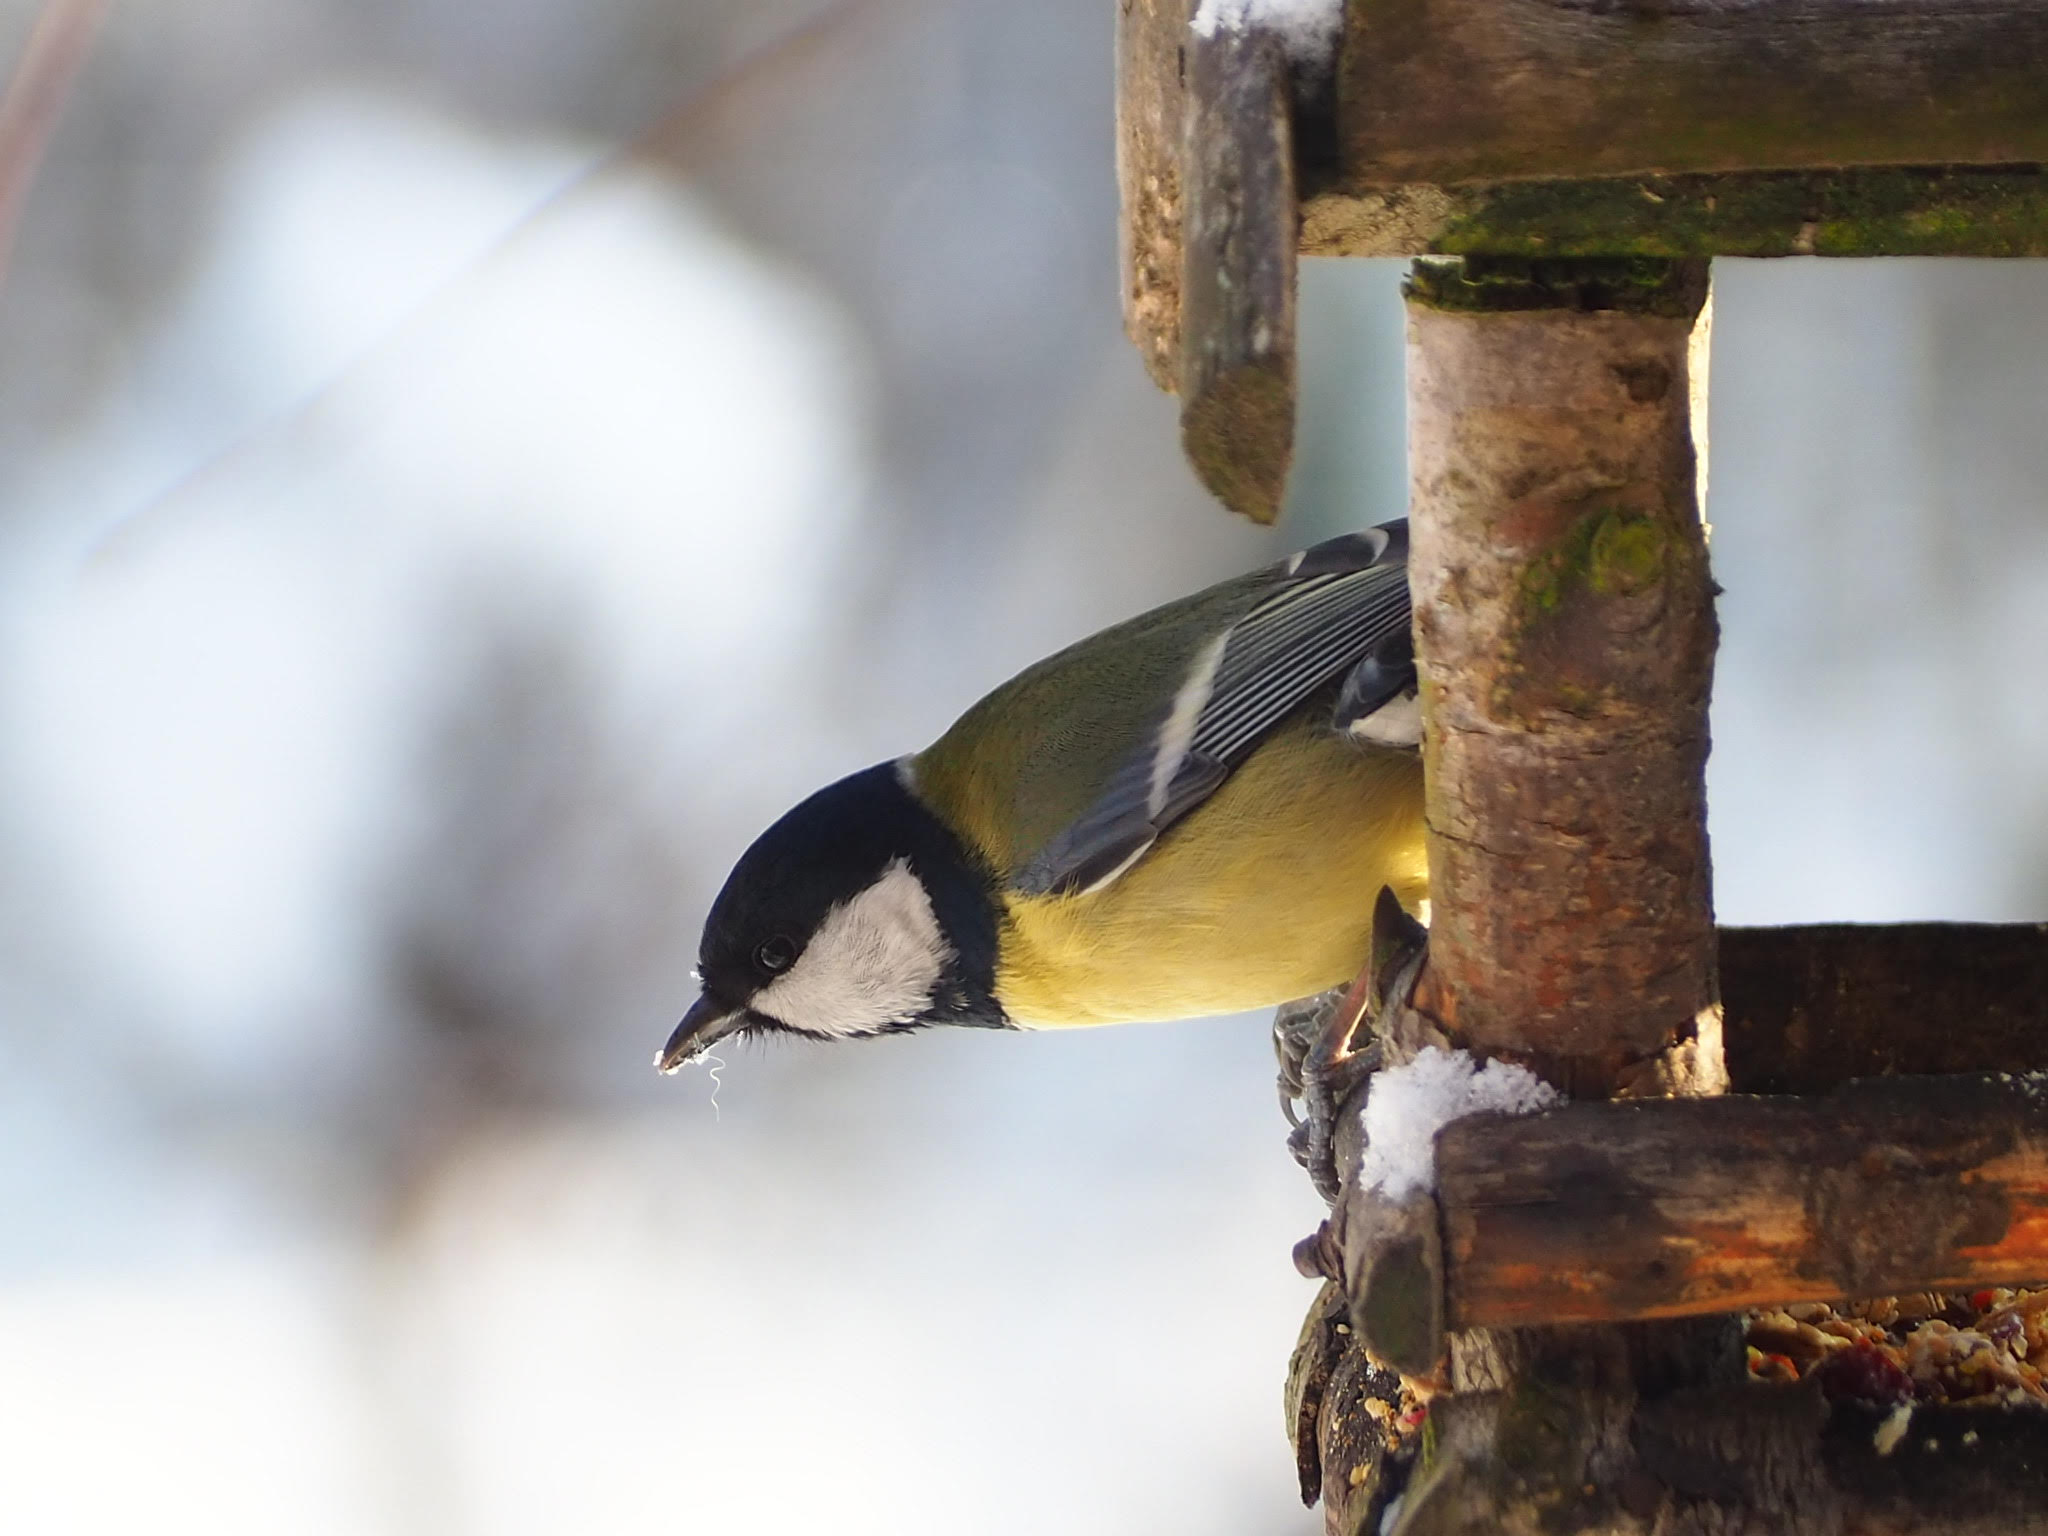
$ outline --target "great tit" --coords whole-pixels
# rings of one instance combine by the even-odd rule
[[[1321,991],[1355,976],[1369,956],[1374,898],[1384,885],[1412,910],[1427,892],[1405,521],[1319,543],[1283,562],[1160,607],[1074,644],[992,691],[924,752],[868,768],[815,793],[773,824],[741,857],[709,911],[698,958],[700,993],[656,1060],[672,1072],[734,1034],[778,1031],[825,1039],[884,1035],[936,1024],[1049,1028],[1179,1018],[1249,1009]]]

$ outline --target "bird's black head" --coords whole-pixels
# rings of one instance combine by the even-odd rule
[[[1005,1023],[993,997],[996,910],[991,880],[959,838],[934,816],[909,787],[907,766],[891,763],[862,771],[817,792],[778,820],[742,856],[710,909],[698,957],[701,992],[657,1061],[668,1072],[700,1056],[716,1041],[745,1031],[782,1030],[822,1038],[869,1036],[939,1023]]]

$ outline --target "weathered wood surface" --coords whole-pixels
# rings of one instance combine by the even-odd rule
[[[1696,504],[1689,347],[1706,290],[1704,263],[1523,263],[1511,270],[1419,264],[1409,286],[1410,569],[1425,712],[1426,807],[1433,918],[1422,1005],[1460,1045],[1529,1062],[1576,1097],[1680,1088],[1664,1065],[1713,1023],[1715,953],[1704,815],[1707,702],[1716,632],[1703,532]]]
[[[1187,33],[1185,109],[1179,386],[1183,448],[1202,483],[1228,507],[1265,524],[1279,517],[1292,455],[1296,373],[1295,329],[1298,220],[1288,69],[1280,42],[1268,32],[1222,30],[1209,39]]]
[[[1822,1093],[1860,1075],[2048,1069],[2048,925],[1913,924],[1722,930],[1720,939],[1730,1083],[1740,1093]],[[1378,1358],[1417,1376],[1433,1374],[1449,1325],[1530,1321],[1534,1313],[1447,1317],[1445,1297],[1459,1280],[1435,1233],[1446,1218],[1435,1200],[1416,1196],[1396,1206],[1353,1182],[1338,1192],[1332,1220],[1296,1253],[1303,1270],[1343,1283],[1353,1330]],[[1697,1175],[1734,1183],[1742,1196],[1705,1218],[1720,1225],[1749,1222],[1763,1180],[1750,1162],[1771,1164],[1770,1178],[1818,1177],[1804,1141],[1759,1140],[1756,1115],[1823,1127],[1811,1133],[1831,1150],[1882,1145],[1883,1124],[1857,1118],[1870,1093],[1920,1093],[1919,1079],[1863,1086],[1835,1100],[1739,1102],[1729,1113],[1743,1163],[1702,1162]],[[1376,935],[1370,1052],[1382,1066],[1405,1061],[1427,1045],[1448,1043],[1434,1023],[1404,1003],[1425,960],[1417,929],[1404,951],[1395,934]],[[1568,1156],[1633,1170],[1640,1141],[1602,1142],[1615,1122],[1639,1136],[1640,1115],[1678,1114],[1698,1124],[1695,1143],[1673,1132],[1667,1176],[1700,1146],[1720,1145],[1719,1110],[1695,1104],[1686,1108],[1579,1106],[1552,1144]],[[1528,1123],[1477,1122],[1448,1134],[1477,1140],[1468,1160],[1509,1184],[1528,1174],[1533,1205],[1524,1213],[1467,1213],[1461,1220],[1488,1227],[1489,1252],[1513,1241],[1512,1222],[1531,1221],[1569,1175],[1527,1160],[1524,1139],[1551,1135]],[[1628,1228],[1644,1245],[1665,1230],[1644,1192],[1644,1209],[1567,1218],[1516,1261],[1597,1289],[1609,1283],[1598,1266],[1617,1257],[1603,1220]],[[1750,1294],[1753,1303],[1835,1298],[1854,1288],[1924,1290],[1941,1278],[1892,1240],[1888,1222],[1876,1240],[1908,1270],[1815,1296],[1810,1276],[1780,1294]],[[1914,1201],[1946,1208],[1947,1195],[1912,1164],[1880,1175],[1898,1184],[1869,1196],[1892,1220],[1924,1218]],[[1511,1334],[1467,1332],[1449,1339],[1465,1374],[1514,1375],[1514,1370],[1480,1366],[1478,1352],[1514,1348]],[[1582,1298],[1549,1322],[1630,1317],[1672,1311],[1671,1297],[1652,1305],[1607,1295],[1590,1314]],[[1335,1131],[1337,1166],[1355,1170],[1363,1147],[1355,1103]],[[1937,1134],[1956,1132],[1953,1084],[1935,1083],[1927,1113]],[[2013,1278],[2032,1263],[2006,1257],[1961,1284]],[[1664,1284],[1686,1279],[1663,1253],[1634,1254]],[[1713,1262],[1748,1263],[1756,1240],[1747,1235]],[[1671,1237],[1692,1249],[1712,1243],[1713,1233],[1693,1231]],[[1572,1196],[1598,1205],[1600,1190],[1574,1187]],[[1699,1311],[1702,1298],[1688,1295],[1678,1309]],[[1765,1227],[1783,1235],[1781,1211]],[[1753,1290],[1779,1284],[1753,1275]],[[1703,1208],[1722,1196],[1696,1194]]]
[[[2048,924],[1919,924],[1722,929],[1719,956],[1728,1074],[1734,1091],[1752,1094],[1813,1094],[1862,1077],[2048,1069]]]
[[[1878,1448],[1888,1408],[1851,1402],[1828,1403],[1806,1386],[1723,1385],[1659,1395],[1563,1383],[1440,1399],[1431,1409],[1434,1451],[1407,1491],[1392,1536],[1555,1536],[1559,1531],[1633,1536],[2037,1536],[2048,1531],[2048,1414],[1946,1406],[1918,1409],[1889,1455]]]
[[[1116,28],[1116,170],[1120,197],[1119,254],[1124,328],[1157,386],[1170,393],[1178,390],[1181,299],[1182,160],[1185,125],[1184,51],[1194,0],[1120,0]]]
[[[1531,1119],[1476,1118],[1447,1127],[1437,1143],[1449,1313],[1454,1328],[1602,1321],[1722,1312],[1758,1305],[2033,1282],[2048,1278],[2048,1076],[1989,1076],[1880,1080],[1854,1084],[1822,1099],[1757,1098],[1578,1104]]]
[[[1296,1450],[1299,1485],[1304,1504],[1325,1503],[1331,1530],[1346,1534],[1369,1528],[1368,1515],[1392,1440],[1391,1428],[1400,1410],[1403,1395],[1399,1376],[1371,1362],[1356,1345],[1343,1288],[1327,1282],[1310,1310],[1290,1364],[1285,1401]]]
[[[1320,186],[1304,196],[1301,248],[1305,255],[1390,257],[1441,253],[1568,257],[1587,256],[2048,256],[2048,177],[2039,166],[1991,169],[1886,168],[1799,172],[1656,175],[1584,180],[1507,181],[1474,185]]]
[[[1337,89],[1341,152],[1348,179],[1388,183],[1447,183],[1523,178],[1871,165],[2010,164],[2048,160],[2048,9],[2028,0],[1588,0],[1349,0]]]
[[[1427,1377],[1436,1373],[1446,1351],[1446,1280],[1441,1218],[1437,1201],[1427,1193],[1416,1193],[1397,1203],[1375,1190],[1359,1188],[1350,1191],[1345,1206],[1345,1230],[1361,1238],[1343,1244],[1342,1273],[1355,1329],[1377,1360],[1410,1377]]]

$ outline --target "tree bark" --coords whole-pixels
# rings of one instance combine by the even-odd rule
[[[1120,0],[1116,29],[1116,170],[1120,197],[1119,258],[1125,331],[1155,383],[1170,394],[1179,388],[1185,52],[1193,0]]]
[[[1422,697],[1433,920],[1426,961],[1408,998],[1417,1014],[1476,1055],[1517,1058],[1579,1098],[1717,1091],[1723,1084],[1704,802],[1707,697],[1716,635],[1692,426],[1705,404],[1693,344],[1707,294],[1704,262],[1618,262],[1416,265],[1409,286],[1410,572]],[[1394,1530],[1512,1529],[1525,1509],[1569,1530],[1601,1527],[1569,1509],[1582,1490],[1612,1502],[1627,1459],[1629,1414],[1644,1391],[1727,1380],[1734,1366],[1725,1324],[1464,1331],[1450,1335],[1449,1397],[1431,1405],[1436,1442]],[[1536,1467],[1519,1466],[1523,1420],[1513,1412],[1472,1442],[1469,1460],[1445,1454],[1476,1393],[1551,1404],[1531,1421],[1547,1444]]]
[[[1261,523],[1273,523],[1281,511],[1292,454],[1296,377],[1295,319],[1298,218],[1289,75],[1281,44],[1269,31],[1224,29],[1207,38],[1188,33],[1185,111],[1179,387],[1183,448],[1199,479],[1224,505]]]
[[[1721,1098],[1711,1100],[1577,1104],[1529,1120],[1477,1117],[1448,1126],[1438,1141],[1438,1164],[1450,1325],[1464,1328],[1656,1318],[1789,1303],[2035,1283],[2048,1277],[2048,1074],[1870,1080],[1817,1099]]]
[[[1703,1088],[1719,1080],[1704,788],[1708,698],[1716,625],[1696,489],[1690,345],[1706,292],[1703,263],[1615,262],[1417,270],[1409,302],[1411,573],[1424,704],[1432,926],[1424,1005],[1461,1044],[1528,1062],[1575,1097],[1661,1091],[1676,1081],[1664,1066],[1706,1032]]]

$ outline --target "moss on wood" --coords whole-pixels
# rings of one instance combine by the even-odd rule
[[[1495,312],[1550,310],[1607,311],[1685,318],[1697,313],[1705,293],[1707,274],[1703,263],[1654,257],[1547,258],[1478,255],[1459,260],[1417,261],[1403,287],[1406,299],[1444,311]]]
[[[1612,259],[1695,256],[2048,255],[2048,173],[2031,166],[1993,170],[1891,168],[1511,182],[1455,187],[1330,186],[1318,191],[1305,207],[1301,247],[1308,254],[1389,255],[1451,254],[1533,258],[1596,257]]]

